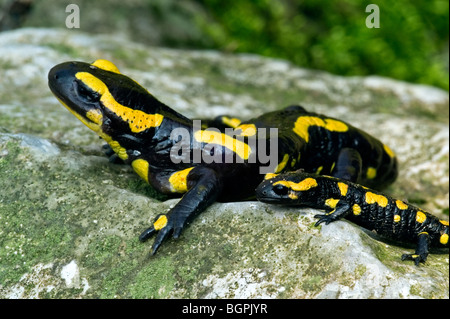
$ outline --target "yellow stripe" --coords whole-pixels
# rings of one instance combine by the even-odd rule
[[[329,198],[330,199],[326,199],[325,204],[326,205],[330,207],[331,208],[336,208],[337,203],[338,205],[339,199]]]
[[[426,220],[426,216],[423,212],[419,211],[418,211],[416,215],[416,220],[418,223],[422,223]]]
[[[223,146],[236,153],[240,157],[245,160],[249,158],[250,154],[252,151],[249,145],[243,142],[233,138],[230,136],[223,133],[213,131],[205,130],[199,130],[194,133],[194,138],[199,142],[211,144],[215,144]]]
[[[307,178],[298,183],[296,183],[289,181],[279,181],[274,183],[273,185],[277,185],[280,184],[285,186],[295,191],[306,191],[314,187],[318,186],[318,185],[315,179],[311,178]]]
[[[366,202],[369,204],[377,203],[378,205],[382,207],[386,207],[388,203],[388,201],[386,197],[384,196],[375,194],[371,192],[367,192],[365,198]]]
[[[399,209],[404,210],[408,208],[408,207],[409,206],[400,200],[396,200],[396,205]]]
[[[189,173],[194,167],[190,167],[190,168],[175,172],[170,176],[168,180],[171,186],[172,192],[180,193],[184,193],[187,192],[187,176]]]
[[[383,144],[383,147],[386,153],[392,158],[396,157],[395,156],[395,153],[386,145]]]
[[[361,207],[357,204],[355,204],[352,206],[353,214],[356,215],[360,215],[362,210],[361,211]]]
[[[146,160],[140,159],[135,159],[131,164],[135,172],[143,179],[148,183],[149,182],[148,178],[148,174],[149,164]]]
[[[99,59],[97,60],[90,65],[92,65],[104,70],[113,72],[119,74],[120,74],[120,72],[116,66],[111,62],[107,60],[101,59]]]
[[[154,222],[153,226],[155,230],[159,230],[163,228],[167,225],[167,222],[168,220],[166,215],[162,215]]]
[[[279,174],[271,173],[267,173],[266,175],[265,173],[264,179],[266,180],[271,179],[277,176]]]
[[[294,126],[293,131],[307,142],[309,141],[309,135],[308,130],[310,126],[319,126],[324,128],[330,131],[337,132],[344,132],[348,131],[348,126],[344,123],[340,121],[332,119],[322,119],[318,117],[308,116],[300,116],[296,121]]]
[[[135,133],[141,132],[151,127],[156,127],[161,125],[164,117],[160,114],[148,114],[142,111],[133,109],[120,104],[114,98],[109,91],[105,83],[93,75],[87,72],[78,72],[75,76],[94,91],[99,93],[101,97],[100,100],[103,104],[103,105],[114,113],[124,121],[128,123],[131,131]]]
[[[448,234],[444,234],[440,236],[440,243],[444,245],[448,244],[449,235]]]
[[[346,196],[348,189],[348,185],[342,182],[338,182],[338,186],[340,190],[340,192],[342,196]]]
[[[223,115],[221,119],[223,123],[231,127],[236,128],[241,122],[242,121],[236,118],[231,118]]]
[[[89,128],[95,132],[106,142],[110,145],[113,150],[121,159],[125,160],[129,157],[126,153],[126,149],[121,146],[119,142],[115,141],[108,135],[104,133],[101,127],[102,119],[101,115],[98,110],[93,109],[89,110],[86,114],[86,118],[76,112],[71,108],[65,104],[62,100],[58,99],[63,106],[67,108],[70,112],[84,124]],[[85,118],[92,120],[90,122]]]
[[[275,169],[275,173],[280,173],[285,167],[289,159],[289,155],[287,154],[285,154],[282,161],[279,163]]]
[[[372,167],[368,167],[366,174],[366,177],[369,179],[373,179],[375,178],[377,174],[377,170],[376,169]]]
[[[242,132],[238,135],[243,136],[252,136],[256,135],[257,131],[256,126],[253,124],[243,124],[236,127],[236,130],[242,130]]]

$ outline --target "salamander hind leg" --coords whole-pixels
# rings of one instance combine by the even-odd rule
[[[418,238],[418,242],[415,253],[413,254],[403,254],[401,258],[403,261],[406,260],[412,260],[417,266],[422,262],[423,264],[426,260],[429,252],[429,245],[430,243],[429,234],[425,232],[423,232],[419,234]]]

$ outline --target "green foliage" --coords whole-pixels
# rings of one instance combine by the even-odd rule
[[[207,18],[198,18],[197,22],[205,32],[213,41],[212,47],[235,52],[249,52],[286,59],[303,67],[325,70],[333,73],[345,75],[360,75],[377,74],[417,83],[430,84],[449,90],[448,70],[449,6],[448,1],[437,0],[429,1],[422,0],[418,1],[401,0],[395,1],[380,0],[376,1],[350,0],[331,1],[325,0],[289,0],[275,1],[265,0],[243,1],[195,0],[205,9]],[[378,4],[380,11],[380,28],[366,28],[366,19],[370,12],[366,13],[366,6],[371,3]]]

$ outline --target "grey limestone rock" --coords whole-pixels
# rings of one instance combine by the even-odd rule
[[[121,37],[95,36],[68,30],[44,29],[22,29],[0,33],[0,298],[449,298],[449,253],[430,255],[426,264],[419,267],[400,260],[400,255],[414,249],[383,241],[347,221],[339,221],[327,226],[313,227],[315,210],[279,207],[252,201],[237,203],[215,203],[189,226],[178,240],[168,240],[154,257],[149,256],[151,242],[142,244],[136,238],[160,212],[164,212],[178,200],[160,196],[128,167],[112,164],[102,155],[99,138],[64,109],[52,95],[47,86],[47,72],[54,64],[70,60],[93,61],[101,57],[113,61],[122,72],[137,80],[160,100],[189,117],[212,117],[224,113],[246,118],[297,103],[310,110],[340,118],[375,135],[396,151],[400,161],[400,177],[386,192],[416,204],[448,220],[449,186],[449,93],[436,88],[411,84],[380,77],[343,77],[301,68],[284,61],[249,55],[229,55],[211,51],[172,50],[133,43]]]

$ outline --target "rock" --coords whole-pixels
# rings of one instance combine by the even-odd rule
[[[119,37],[89,35],[67,30],[41,29],[23,29],[0,34],[0,189],[0,297],[5,298],[449,298],[449,269],[448,252],[430,255],[426,264],[418,267],[400,260],[401,254],[415,249],[383,241],[349,222],[341,221],[325,226],[313,227],[315,210],[273,206],[253,201],[238,203],[216,203],[198,217],[177,240],[168,240],[154,257],[149,255],[151,242],[142,244],[136,239],[157,214],[167,210],[177,202],[158,194],[128,167],[109,163],[102,153],[99,138],[62,107],[47,88],[47,72],[54,64],[69,60],[93,61],[101,57],[114,61],[122,72],[137,80],[160,100],[189,117],[211,117],[225,113],[245,118],[298,103],[310,110],[341,118],[377,136],[397,152],[401,164],[399,180],[386,191],[448,219],[449,133],[448,93],[432,87],[410,84],[379,77],[343,77],[297,67],[287,62],[250,55],[228,55],[210,51],[172,50],[136,44]]]

